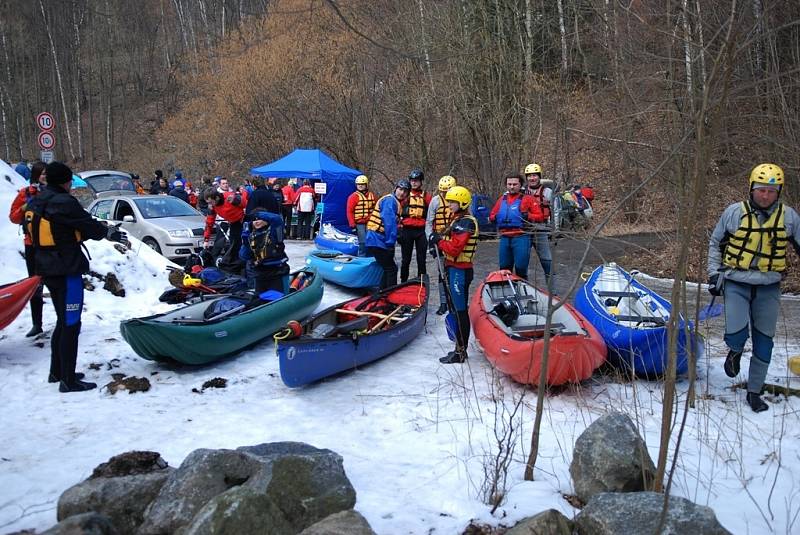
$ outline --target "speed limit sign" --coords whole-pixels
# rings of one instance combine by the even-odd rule
[[[38,136],[38,144],[42,150],[47,150],[52,149],[55,145],[55,139],[54,135],[50,132],[41,132]]]
[[[48,112],[42,112],[37,115],[36,120],[38,126],[41,130],[50,132],[55,126],[55,122],[53,116]]]

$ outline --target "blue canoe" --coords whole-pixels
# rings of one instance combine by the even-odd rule
[[[631,275],[612,262],[595,269],[575,296],[575,307],[600,333],[609,348],[609,361],[617,367],[633,371],[640,376],[660,376],[666,371],[668,338],[667,325],[672,307],[670,302],[640,283]],[[678,341],[677,374],[685,373],[688,369],[687,342],[687,329],[690,337],[694,342],[693,325],[681,319]]]
[[[349,288],[365,288],[376,287],[380,285],[383,271],[373,257],[360,257],[345,254],[335,250],[321,250],[317,249],[310,252],[306,258],[306,264],[315,268],[324,280]]]
[[[358,253],[358,239],[356,235],[342,232],[329,224],[323,224],[317,236],[313,239],[319,249],[335,250],[347,254],[356,256]]]
[[[293,338],[288,338],[291,328],[275,335],[282,381],[289,387],[299,387],[364,365],[384,357],[406,346],[419,336],[425,325],[427,313],[428,279],[424,275],[422,280],[414,279],[368,296],[342,302],[314,315],[301,323]]]

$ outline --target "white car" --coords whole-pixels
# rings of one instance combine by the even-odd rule
[[[165,195],[119,195],[95,200],[88,208],[89,213],[94,217],[112,224],[121,223],[121,228],[167,258],[174,259],[183,258],[193,253],[202,252],[205,216],[180,199]]]

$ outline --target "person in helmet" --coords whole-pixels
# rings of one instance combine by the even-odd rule
[[[531,247],[528,226],[529,222],[542,223],[545,219],[540,207],[531,196],[524,194],[521,190],[521,184],[522,178],[518,175],[510,175],[505,178],[507,191],[496,202],[490,213],[489,220],[496,223],[500,237],[499,250],[499,268],[513,270],[515,274],[523,278],[527,278],[528,267]]]
[[[778,166],[769,162],[755,166],[750,175],[749,200],[732,204],[725,209],[710,238],[708,258],[709,292],[714,296],[723,295],[725,304],[725,329],[724,340],[729,349],[724,365],[725,374],[732,378],[739,374],[740,362],[748,335],[752,334],[752,352],[748,375],[746,401],[754,412],[762,412],[769,408],[760,395],[770,363],[780,301],[780,284],[786,268],[786,251],[789,241],[800,254],[800,218],[795,210],[779,201],[784,182],[784,171]]]
[[[358,256],[366,256],[366,251],[365,239],[366,237],[366,227],[373,209],[375,205],[376,199],[375,195],[369,189],[369,178],[365,175],[360,175],[355,178],[356,191],[348,197],[346,205],[346,212],[349,224],[354,233],[358,235]]]
[[[427,241],[425,229],[427,214],[432,197],[430,193],[426,193],[422,188],[425,174],[419,169],[415,169],[410,172],[408,180],[411,185],[411,189],[408,198],[402,203],[401,226],[397,241],[401,248],[401,260],[400,279],[402,283],[408,280],[412,256],[416,250],[417,276],[426,275],[426,257]]]
[[[478,222],[469,212],[471,201],[471,195],[468,189],[462,186],[455,186],[449,189],[445,197],[452,214],[452,219],[443,234],[435,233],[431,234],[431,246],[437,248],[444,256],[447,285],[453,311],[456,316],[456,348],[438,360],[444,364],[463,363],[468,357],[467,350],[470,333],[470,321],[468,313],[469,288],[473,278],[473,257],[476,250],[479,232]]]
[[[542,169],[540,165],[532,162],[525,167],[524,172],[527,187],[525,193],[531,196],[534,201],[539,205],[544,217],[543,223],[552,224],[551,213],[551,205],[553,194],[553,190],[542,183]],[[532,234],[531,239],[532,245],[536,252],[543,270],[548,281],[549,281],[552,267],[552,253],[550,248],[549,235],[549,231],[544,228],[539,228]]]
[[[401,179],[397,184],[392,194],[381,197],[376,203],[371,213],[367,226],[365,241],[368,256],[374,257],[383,270],[383,274],[380,286],[383,289],[397,284],[397,266],[394,259],[395,254],[395,244],[397,240],[399,219],[401,210],[401,204],[408,196],[412,186],[407,179]]]
[[[451,219],[452,213],[445,198],[446,193],[453,187],[457,185],[457,181],[453,176],[445,175],[440,178],[438,185],[438,194],[433,197],[429,206],[426,222],[426,236],[430,236],[434,233],[443,234],[448,227]],[[446,290],[444,282],[440,281],[439,290],[440,305],[435,314],[442,315],[447,312]]]

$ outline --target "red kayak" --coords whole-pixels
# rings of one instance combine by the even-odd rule
[[[538,385],[544,340],[548,294],[507,270],[500,270],[489,274],[479,286],[471,301],[469,313],[475,338],[489,361],[499,370],[519,383]],[[570,382],[579,382],[588,378],[606,359],[607,347],[597,330],[571,305],[564,303],[553,315],[550,326],[551,333],[546,381],[547,385],[559,385]],[[554,304],[560,301],[553,297]]]
[[[33,276],[22,280],[0,286],[0,329],[3,329],[13,322],[28,302],[41,282],[40,276]]]

